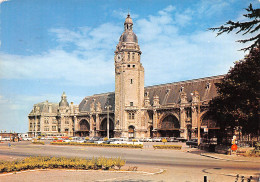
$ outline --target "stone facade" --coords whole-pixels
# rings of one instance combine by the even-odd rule
[[[73,103],[69,104],[67,101],[67,98],[64,92],[61,97],[61,99],[60,103],[51,103],[47,101],[41,103],[35,104],[32,110],[28,116],[29,122],[29,137],[34,137],[39,135],[52,136],[65,136],[67,135],[72,136],[74,133],[74,125],[77,114],[78,116],[79,110],[78,105],[73,105]]]
[[[220,82],[223,76],[216,76],[173,83],[144,87],[144,69],[141,63],[141,53],[137,37],[133,31],[133,22],[129,14],[124,22],[124,30],[116,47],[114,60],[115,70],[115,92],[101,94],[85,97],[79,105],[68,104],[65,93],[62,95],[60,104],[45,102],[36,104],[29,115],[29,134],[42,133],[59,135],[94,136],[107,136],[107,129],[109,126],[109,137],[134,137],[138,138],[147,137],[181,137],[188,139],[197,137],[198,120],[201,122],[201,127],[210,130],[211,135],[215,135],[215,132],[218,128],[214,122],[207,113],[208,103],[213,97],[217,96],[215,83]],[[109,119],[109,125],[106,123]]]

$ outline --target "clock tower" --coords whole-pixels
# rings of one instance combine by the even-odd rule
[[[144,135],[140,132],[144,130],[144,112],[141,110],[144,106],[144,69],[140,61],[141,53],[137,37],[133,31],[133,22],[129,14],[128,14],[124,24],[124,31],[120,37],[119,42],[116,48],[114,60],[115,60],[115,137],[141,137]]]

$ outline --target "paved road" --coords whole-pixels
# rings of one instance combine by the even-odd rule
[[[171,150],[154,150],[148,147],[144,149],[107,148],[97,147],[70,146],[40,145],[33,145],[28,142],[23,142],[21,143],[17,143],[9,149],[8,147],[3,144],[0,145],[0,156],[21,157],[41,155],[42,156],[53,156],[76,157],[89,158],[101,156],[110,157],[121,157],[127,161],[127,166],[138,166],[139,170],[154,172],[164,169],[166,170],[163,174],[142,176],[144,174],[132,174],[127,179],[127,175],[123,174],[106,174],[99,180],[106,179],[115,179],[115,180],[126,178],[123,180],[135,179],[139,179],[171,181],[174,179],[178,181],[202,181],[205,174],[210,181],[235,181],[235,175],[238,174],[248,176],[254,176],[255,180],[260,173],[260,164],[252,162],[241,162],[223,161],[204,157],[199,155],[181,151]],[[96,175],[101,177],[102,175]],[[112,175],[111,178],[108,177]]]

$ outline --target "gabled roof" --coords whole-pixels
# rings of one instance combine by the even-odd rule
[[[152,106],[154,96],[159,96],[159,101],[160,105],[164,105],[176,103],[179,103],[180,99],[180,88],[187,94],[187,100],[191,102],[191,92],[198,91],[200,95],[200,99],[203,101],[208,101],[217,96],[217,90],[215,84],[219,82],[223,79],[224,75],[215,76],[196,79],[184,81],[170,83],[164,84],[145,87],[145,91],[149,96],[150,102]],[[98,94],[91,96],[85,97],[82,101],[79,106],[79,112],[90,112],[90,108],[92,103],[94,103],[94,107],[96,108],[97,103],[100,102],[102,110],[105,110],[105,106],[107,103],[112,106],[113,111],[115,107],[115,92],[110,92],[108,93]]]

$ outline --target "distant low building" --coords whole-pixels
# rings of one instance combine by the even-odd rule
[[[3,141],[14,141],[14,140],[18,141],[18,133],[13,133],[9,132],[11,133],[1,132],[0,135],[0,140]]]

